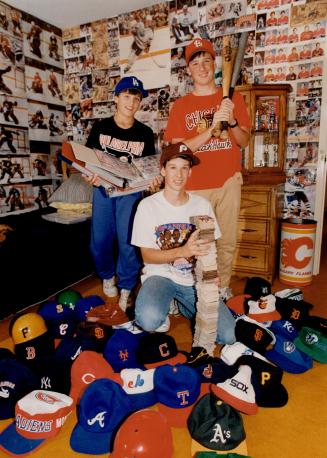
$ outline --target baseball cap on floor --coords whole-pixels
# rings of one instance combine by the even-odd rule
[[[171,427],[186,427],[186,422],[193,405],[200,395],[200,378],[195,369],[184,365],[180,365],[172,366],[167,364],[155,369],[154,380],[155,389],[158,401],[158,410],[165,415]]]
[[[76,329],[76,336],[88,339],[91,339],[94,345],[94,350],[100,353],[102,353],[108,340],[113,333],[113,331],[111,327],[100,323],[84,321],[79,323]]]
[[[162,153],[160,157],[160,166],[163,167],[165,163],[172,159],[177,158],[181,158],[189,160],[193,166],[200,164],[200,159],[195,155],[191,149],[187,147],[183,142],[177,142],[179,143],[169,145],[163,148]]]
[[[112,379],[114,376],[114,371],[102,355],[94,351],[85,350],[76,359],[71,367],[71,388],[70,395],[76,403],[78,403],[86,388],[97,379],[104,378]]]
[[[71,434],[70,441],[70,445],[73,450],[80,453],[95,455],[109,453],[111,450],[111,441],[115,430],[118,426],[131,412],[132,408],[127,395],[123,390],[120,385],[109,379],[98,379],[88,386],[84,392],[77,411],[78,421]]]
[[[267,361],[267,359],[259,353],[249,348],[241,342],[236,342],[232,345],[227,344],[222,347],[220,355],[221,359],[227,364],[231,366],[235,364],[239,357],[243,355],[252,355],[260,359]]]
[[[280,298],[276,297],[276,309],[281,313],[281,318],[290,321],[294,324],[297,329],[299,329],[303,326],[303,322],[306,320],[309,315],[310,310],[313,308],[313,305],[303,300],[294,300],[287,298]]]
[[[57,435],[64,424],[67,418],[71,413],[73,409],[73,400],[68,396],[64,394],[51,391],[35,390],[25,396],[16,403],[15,414],[15,422],[11,423],[0,435],[0,448],[8,453],[16,455],[22,455],[34,451],[44,443],[48,439]]]
[[[244,289],[244,294],[249,295],[250,297],[253,301],[257,301],[262,297],[263,297],[267,296],[271,294],[271,283],[265,279],[261,277],[252,277],[247,279]]]
[[[197,346],[193,346],[195,347],[192,347],[190,352],[183,352],[186,356],[187,357],[186,364],[190,365],[191,367],[195,367],[202,366],[208,362],[210,362],[212,358],[209,354],[207,350],[203,347]]]
[[[27,342],[23,342],[15,345],[14,349],[17,359],[23,362],[31,368],[34,369],[42,365],[44,361],[54,355],[55,351],[55,347],[54,338],[47,332]]]
[[[226,304],[228,307],[232,312],[235,317],[235,315],[239,316],[245,314],[245,309],[244,305],[246,299],[250,298],[250,296],[245,294],[240,294],[242,295],[238,295],[234,296],[227,300]]]
[[[312,368],[313,364],[312,362],[312,358],[296,348],[295,343],[286,339],[281,336],[276,335],[276,342],[273,349],[267,351],[265,355],[267,359],[275,364],[286,372],[292,373],[296,374],[303,373]]]
[[[129,319],[124,311],[120,308],[118,304],[105,303],[105,304],[97,306],[88,311],[86,318],[88,322],[94,322],[103,324],[107,326],[121,325],[121,324],[129,322]]]
[[[75,360],[82,352],[86,350],[90,350],[95,351],[95,344],[90,337],[72,336],[74,337],[69,337],[61,341],[56,349],[55,356],[56,359],[61,362],[65,362],[71,366]]]
[[[135,334],[123,329],[119,329],[114,331],[113,335],[111,336],[106,345],[103,353],[105,358],[109,363],[115,372],[119,372],[124,369],[129,368],[137,368],[144,369],[143,365],[138,361],[136,356],[143,334]]]
[[[0,361],[4,359],[14,359],[16,358],[14,354],[11,350],[7,348],[1,347],[0,350]]]
[[[154,389],[154,375],[155,369],[142,370],[140,369],[123,369],[118,376],[123,389],[128,396],[133,409],[134,410],[140,410],[152,406],[158,402],[156,393]]]
[[[239,365],[244,364],[250,366],[252,370],[252,380],[255,391],[256,402],[259,407],[281,407],[287,404],[288,400],[288,394],[286,389],[282,384],[283,370],[276,366],[252,356],[244,355],[239,358],[237,362]]]
[[[192,438],[191,451],[192,458],[196,452],[203,451],[210,451],[242,453],[247,454],[247,449],[245,440],[246,436],[241,415],[238,411],[215,396],[214,393],[208,393],[198,400],[194,406],[187,421],[187,426]]]
[[[80,322],[81,321],[85,321],[90,310],[105,303],[103,299],[100,296],[96,295],[90,295],[83,298],[81,298],[76,302],[74,310]]]
[[[43,390],[48,390],[58,392],[69,395],[71,383],[70,380],[70,365],[68,365],[63,361],[59,361],[53,356],[52,356],[42,362],[39,366],[33,369],[38,379],[38,384],[36,388]]]
[[[287,320],[284,320],[280,319],[282,320],[273,321],[270,326],[269,328],[275,335],[279,335],[287,339],[288,340],[292,341],[298,336],[298,332],[293,323]]]
[[[273,333],[268,329],[264,326],[258,322],[246,316],[243,316],[236,319],[235,332],[236,340],[244,344],[253,350],[262,354],[264,354],[267,349],[271,344],[275,343],[275,337]]]
[[[15,406],[17,401],[34,389],[37,388],[37,378],[33,371],[22,363],[12,358],[4,358],[0,360],[0,420],[12,418],[15,416]]]
[[[215,60],[216,54],[214,50],[212,42],[206,39],[202,38],[195,38],[185,49],[185,57],[187,65],[188,65],[191,58],[195,53],[200,52],[208,52]]]
[[[124,90],[134,89],[139,91],[143,98],[147,97],[149,92],[144,89],[142,81],[137,78],[138,77],[132,76],[126,76],[128,77],[124,77],[119,81],[114,90],[115,96],[117,96]]]
[[[258,409],[255,398],[255,392],[251,380],[252,371],[250,366],[245,365],[241,365],[237,374],[223,382],[216,384],[212,384],[211,388],[214,394],[241,412],[251,415],[256,414]]]
[[[205,364],[198,366],[194,368],[197,372],[199,374],[201,383],[217,383],[225,381],[228,378],[236,374],[238,369],[235,365],[231,366],[227,364],[221,359],[217,357],[213,358],[213,356],[210,361]]]
[[[308,327],[314,329],[321,332],[322,334],[327,335],[327,319],[319,316],[312,315],[307,317],[303,320],[303,327]]]
[[[270,295],[263,296],[257,300],[252,300],[252,298],[246,300],[245,302],[248,309],[247,315],[251,318],[261,323],[281,319],[281,315],[276,309],[276,297],[272,294],[268,294]]]
[[[55,301],[49,301],[44,304],[41,307],[38,311],[38,314],[43,317],[46,323],[49,332],[52,337],[61,339],[74,334],[77,325],[79,320],[74,311],[70,308],[64,305],[59,304]]]
[[[186,355],[179,352],[174,338],[168,334],[160,333],[151,333],[141,337],[139,347],[137,351],[137,359],[139,363],[144,365],[147,369],[167,364],[171,365],[182,364],[186,362]]]
[[[326,364],[327,362],[327,336],[319,331],[312,328],[307,327],[303,327],[300,331],[298,337],[294,341],[297,348],[306,354],[310,356],[316,361]]]

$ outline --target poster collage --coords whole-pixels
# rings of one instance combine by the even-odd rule
[[[63,63],[61,30],[25,13],[12,8],[0,2],[0,217],[8,214],[24,212],[48,206],[48,198],[61,181],[62,175],[61,165],[58,159],[62,138],[65,132],[65,108],[62,91],[63,77]]]
[[[11,138],[0,136],[0,151],[2,166],[0,185],[7,194],[0,200],[0,212],[13,210],[3,204],[8,198],[8,186],[23,187],[39,181],[49,194],[62,175],[57,158],[62,137],[84,143],[95,120],[114,114],[114,87],[121,77],[132,75],[139,77],[149,91],[149,96],[143,100],[137,118],[151,127],[155,133],[158,153],[161,149],[170,107],[175,100],[193,89],[192,82],[186,70],[185,48],[193,38],[200,36],[211,40],[216,50],[216,84],[221,84],[221,52],[223,35],[231,35],[233,46],[237,47],[239,34],[248,30],[249,36],[239,84],[290,83],[293,89],[289,97],[285,197],[285,216],[313,217],[322,94],[322,73],[326,35],[327,1],[283,0],[241,0],[237,1],[197,0],[173,0],[156,3],[149,7],[67,29],[61,31],[30,16],[5,6],[0,9],[0,34],[8,39],[15,56],[14,62],[8,57],[5,45],[0,45],[0,105],[12,103],[10,110],[4,107],[0,114],[1,129],[9,130]],[[29,201],[33,206],[39,197],[39,186],[31,186]],[[45,175],[40,176],[39,160],[44,163]],[[12,176],[6,171],[4,161],[8,161]]]

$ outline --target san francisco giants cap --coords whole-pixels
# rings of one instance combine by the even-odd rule
[[[185,52],[185,57],[187,65],[188,65],[191,58],[195,53],[202,52],[207,52],[215,59],[216,55],[211,41],[201,38],[196,38],[186,47]]]

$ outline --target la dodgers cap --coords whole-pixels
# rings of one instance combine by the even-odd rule
[[[135,334],[123,329],[119,329],[114,331],[113,335],[109,339],[106,345],[103,353],[105,358],[109,363],[115,372],[119,372],[126,368],[139,368],[144,369],[144,366],[137,359],[136,355],[143,334]]]
[[[163,148],[160,158],[160,166],[162,167],[168,161],[177,157],[189,160],[193,166],[198,165],[200,161],[199,157],[193,153],[193,151],[189,148],[182,142],[177,142],[179,143],[171,144]]]
[[[138,90],[141,94],[143,98],[144,98],[148,96],[148,91],[144,89],[143,84],[141,80],[134,76],[126,76],[121,79],[117,84],[115,88],[115,96],[119,95],[121,91],[130,89],[134,89]]]
[[[123,420],[131,413],[132,409],[129,399],[127,395],[119,384],[109,379],[103,379],[96,380],[86,388],[81,398],[79,406],[77,411],[78,421],[71,434],[70,441],[70,445],[73,450],[80,453],[89,454],[103,454],[111,452],[111,443],[114,431]]]
[[[174,338],[168,334],[162,333],[149,333],[141,338],[138,350],[137,351],[137,359],[139,363],[144,365],[147,368],[152,368],[167,364],[174,365],[181,363],[181,364],[185,363],[187,358],[186,355],[179,352]]]
[[[232,451],[236,453],[247,453],[247,449],[245,440],[246,436],[241,415],[238,411],[228,404],[224,402],[212,392],[205,395],[196,402],[187,421],[187,426],[192,438],[191,449],[192,458],[197,451],[214,451],[223,452]]]
[[[177,427],[185,427],[187,419],[190,413],[192,406],[196,401],[200,394],[200,385],[201,387],[200,377],[194,368],[189,367],[185,365],[179,365],[173,366],[166,364],[155,369],[154,380],[155,389],[159,403],[158,405],[159,411],[163,413],[166,417],[170,426]]]
[[[195,38],[185,49],[185,57],[187,65],[188,65],[191,58],[195,53],[202,52],[208,52],[215,60],[216,54],[214,50],[212,42],[206,39],[202,38],[198,37],[200,38]]]
[[[134,410],[140,410],[152,406],[158,402],[156,392],[154,388],[154,375],[155,369],[144,370],[135,368],[131,368],[129,369],[123,369],[119,375],[121,385],[123,389],[128,396],[133,409]]]
[[[51,391],[35,390],[25,396],[16,403],[15,414],[15,422],[11,423],[0,435],[0,448],[8,453],[16,455],[22,455],[32,452],[42,445],[46,440],[57,435],[67,418],[72,413],[73,407],[73,399],[64,394]]]
[[[309,327],[303,327],[300,331],[298,337],[294,341],[297,348],[314,359],[316,361],[326,364],[327,362],[327,336],[319,331]]]
[[[312,368],[313,364],[311,357],[300,350],[296,348],[294,342],[288,340],[282,337],[283,336],[276,335],[276,342],[273,348],[267,351],[265,355],[266,358],[281,368],[286,372],[296,374],[303,373]]]

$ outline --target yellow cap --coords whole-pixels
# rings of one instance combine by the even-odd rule
[[[27,313],[17,318],[13,324],[11,332],[12,338],[15,345],[22,343],[27,342],[45,333],[47,330],[46,324],[44,320],[39,314],[31,312],[32,313]]]

